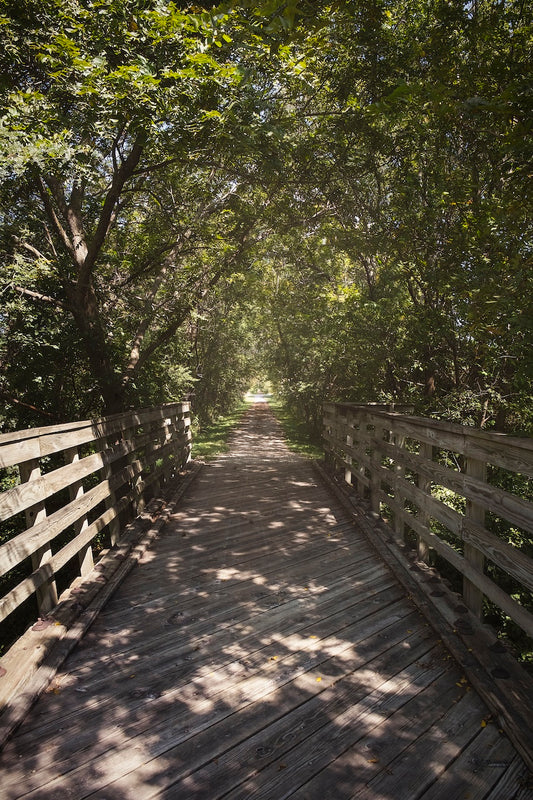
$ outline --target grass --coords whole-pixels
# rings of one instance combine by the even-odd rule
[[[228,441],[231,434],[239,423],[244,413],[251,404],[247,401],[242,401],[232,412],[221,416],[214,422],[199,428],[193,425],[193,435],[192,458],[196,460],[205,461],[213,460],[217,455],[229,451]],[[312,433],[307,425],[278,398],[269,398],[268,403],[269,407],[281,425],[285,439],[290,450],[308,458],[323,458],[323,452],[321,443]]]
[[[301,419],[283,403],[283,401],[277,398],[270,398],[268,403],[271,410],[280,423],[289,449],[305,457],[319,459],[323,457],[323,448],[320,440],[311,431],[306,422]]]
[[[220,416],[210,424],[198,428],[193,424],[192,458],[201,461],[209,461],[215,458],[216,456],[229,450],[228,441],[231,434],[240,421],[247,408],[249,407],[249,403],[242,401],[233,411],[225,415]]]

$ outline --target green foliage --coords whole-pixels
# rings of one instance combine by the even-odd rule
[[[531,333],[533,302],[531,183],[531,23],[522,1],[459,3],[430,0],[325,3],[300,0],[191,5],[144,0],[22,0],[0,8],[0,298],[0,423],[4,431],[191,397],[200,433],[233,409],[253,382],[269,380],[284,404],[276,408],[292,439],[296,417],[318,435],[323,400],[409,402],[419,412],[472,425],[529,435],[533,432]],[[499,536],[521,538],[493,523]]]
[[[252,110],[271,88],[259,86],[254,65],[281,63],[276,51],[294,24],[297,4],[215,7],[211,11],[147,2],[105,0],[38,3],[28,0],[20,6],[7,7],[0,21],[7,45],[0,56],[4,77],[0,86],[2,169],[2,288],[10,300],[21,291],[29,308],[32,302],[50,303],[47,327],[57,327],[55,341],[43,345],[64,351],[70,324],[74,348],[69,360],[81,384],[71,391],[61,384],[59,418],[78,413],[112,411],[162,395],[160,376],[172,358],[179,358],[180,377],[162,381],[169,394],[192,387],[196,379],[188,366],[195,341],[190,324],[216,284],[229,280],[241,268],[256,215],[255,189],[248,172],[256,167],[253,144],[267,141],[273,125]],[[8,352],[3,381],[9,391],[15,425],[27,422],[20,409],[47,418],[59,394],[45,365],[12,359]],[[9,307],[4,323],[5,337],[15,339],[16,311]],[[39,396],[33,383],[47,384]],[[225,404],[214,397],[213,412]]]
[[[290,450],[305,457],[318,459],[323,456],[323,447],[322,449],[320,438],[316,436],[316,432],[304,421],[300,415],[293,413],[283,401],[278,398],[269,398],[269,407],[281,425],[286,442]]]
[[[193,424],[193,439],[192,458],[201,461],[208,461],[229,450],[229,438],[239,423],[248,406],[242,399],[231,411],[218,417],[205,426],[201,426],[196,420]]]
[[[8,425],[92,413],[194,393],[201,419],[216,415],[244,391],[255,370],[268,370],[280,393],[311,424],[319,427],[321,399],[408,401],[425,413],[506,430],[531,431],[531,306],[530,121],[526,64],[532,54],[528,23],[521,3],[456,5],[446,3],[310,4],[306,2],[210,5],[208,9],[111,0],[40,4],[30,1],[7,7],[1,20],[5,43],[1,92],[5,180],[2,189],[2,292],[8,303],[2,319],[1,389],[9,395]]]

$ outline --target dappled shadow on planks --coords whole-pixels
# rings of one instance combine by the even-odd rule
[[[528,797],[523,767],[506,739],[490,721],[485,708],[367,542],[317,482],[308,463],[286,450],[279,429],[265,406],[252,409],[233,438],[231,452],[205,468],[195,488],[158,541],[129,576],[3,753],[1,798],[65,798],[109,800],[176,798],[368,798],[508,797]]]

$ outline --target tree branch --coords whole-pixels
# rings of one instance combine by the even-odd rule
[[[49,190],[40,175],[37,179],[37,187],[45,208],[45,211],[55,232],[66,248],[71,255],[74,256],[74,248],[67,234],[55,212],[50,197]]]
[[[57,415],[43,410],[36,407],[20,400],[4,390],[0,388],[0,395],[6,398],[10,402],[23,407],[31,410],[41,415],[48,417],[52,419],[58,419]]]
[[[110,188],[105,198],[95,232],[83,264],[80,269],[78,281],[81,286],[87,286],[98,255],[103,245],[106,236],[113,219],[113,213],[123,188],[128,179],[132,176],[143,152],[144,146],[139,136],[133,145],[129,154],[114,174]]]
[[[62,310],[66,309],[66,305],[62,302],[50,296],[47,296],[42,294],[17,285],[18,286],[13,286],[13,289],[21,294],[25,295],[38,300],[49,303],[53,305],[57,308]]]

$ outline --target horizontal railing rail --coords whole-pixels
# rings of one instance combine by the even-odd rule
[[[520,602],[520,592],[525,596],[533,590],[533,440],[463,426],[360,405],[326,403],[324,407],[324,441],[326,460],[344,473],[344,481],[369,500],[371,511],[389,524],[399,542],[403,544],[415,538],[419,559],[429,562],[432,549],[461,575],[463,598],[468,608],[481,619],[486,597],[529,636],[533,638],[533,617],[531,604]],[[507,591],[502,587],[508,578],[519,591]]]
[[[189,403],[173,403],[158,407],[118,414],[97,419],[26,430],[0,435],[0,475],[6,488],[0,494],[0,623],[34,595],[36,599],[38,615],[45,616],[58,601],[57,574],[68,565],[68,576],[72,580],[91,571],[94,563],[93,546],[115,545],[123,526],[141,512],[150,498],[159,494],[169,480],[188,463],[191,449]]]

